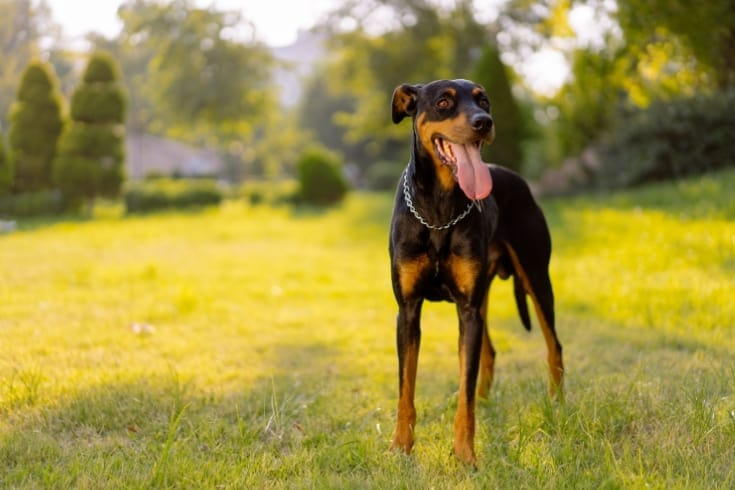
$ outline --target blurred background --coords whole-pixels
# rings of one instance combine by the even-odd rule
[[[700,173],[735,163],[735,1],[717,0],[696,3],[680,0],[327,0],[304,2],[107,0],[103,1],[0,0],[0,197],[62,192],[65,207],[124,192],[125,182],[164,177],[208,178],[236,187],[247,183],[284,181],[296,177],[303,154],[332,161],[352,189],[392,189],[406,161],[410,131],[406,124],[394,127],[389,118],[390,98],[395,85],[444,78],[470,78],[489,90],[497,127],[496,143],[486,151],[486,159],[515,169],[534,182],[537,192],[566,193],[593,187],[622,187]]]

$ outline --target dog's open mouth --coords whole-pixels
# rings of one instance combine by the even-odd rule
[[[438,136],[432,139],[437,154],[442,162],[451,168],[455,178],[462,190],[469,199],[479,200],[488,196],[492,190],[492,179],[487,165],[482,161],[481,152],[482,141],[471,142],[466,144],[459,144],[442,137]]]

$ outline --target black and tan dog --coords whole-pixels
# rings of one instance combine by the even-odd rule
[[[396,428],[391,448],[409,453],[413,447],[416,418],[414,395],[421,332],[420,319],[423,300],[455,302],[459,320],[459,353],[460,375],[458,406],[454,424],[454,453],[459,460],[474,465],[475,394],[485,398],[493,378],[495,353],[487,329],[486,318],[489,287],[496,274],[504,279],[513,276],[516,302],[524,327],[531,329],[525,295],[531,296],[548,349],[548,358],[552,394],[561,390],[563,372],[562,349],[555,333],[553,295],[548,269],[551,249],[550,237],[544,216],[522,178],[507,169],[482,163],[480,150],[483,143],[492,143],[495,133],[487,94],[481,86],[466,80],[441,80],[422,85],[400,85],[393,94],[392,117],[395,124],[407,117],[413,118],[413,139],[410,160],[398,186],[391,225],[390,244],[392,283],[399,310],[397,318],[397,342],[399,365],[399,397]]]

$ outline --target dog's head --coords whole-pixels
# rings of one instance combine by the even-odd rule
[[[424,85],[402,84],[395,89],[392,102],[392,120],[397,124],[407,117],[413,117],[418,142],[434,161],[440,180],[445,187],[454,186],[456,182],[469,199],[482,199],[492,191],[492,182],[488,168],[482,161],[480,152],[482,145],[492,143],[495,133],[493,120],[490,114],[490,103],[484,87],[467,80],[437,80]]]

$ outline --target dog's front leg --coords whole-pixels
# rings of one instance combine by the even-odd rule
[[[484,327],[480,307],[467,304],[457,306],[460,324],[459,352],[460,368],[460,380],[458,404],[454,426],[454,452],[456,457],[465,464],[476,465],[476,458],[474,450],[476,389],[481,353],[483,331]]]
[[[414,431],[416,420],[416,413],[414,402],[416,376],[421,333],[420,328],[420,317],[422,301],[418,298],[410,301],[400,303],[397,319],[397,346],[399,365],[399,399],[397,413],[397,422],[393,441],[391,445],[391,450],[398,450],[407,454],[411,452],[414,440]]]

